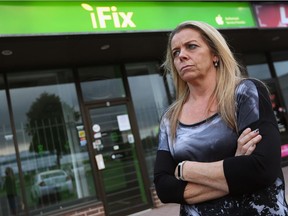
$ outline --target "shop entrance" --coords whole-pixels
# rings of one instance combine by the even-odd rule
[[[95,159],[97,166],[100,180],[99,184],[102,191],[105,210],[106,215],[126,215],[137,210],[147,208],[148,204],[147,195],[145,191],[140,165],[136,151],[136,145],[132,128],[126,104],[114,105],[115,106],[105,104],[106,106],[88,107],[89,119],[89,127],[91,139],[95,155]]]

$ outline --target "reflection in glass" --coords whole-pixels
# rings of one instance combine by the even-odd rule
[[[79,74],[84,101],[89,101],[106,99],[113,98],[121,97],[125,97],[125,93],[124,86],[122,80],[120,68],[116,66],[104,66],[100,67],[79,68]]]
[[[270,70],[269,69],[268,64],[256,64],[252,65],[247,65],[247,72],[249,77],[255,78],[263,80],[271,78]]]
[[[15,122],[17,140],[20,153],[22,169],[25,181],[26,199],[30,210],[34,210],[31,214],[39,214],[40,208],[42,213],[45,211],[44,207],[51,206],[57,208],[64,208],[67,201],[74,202],[79,202],[78,199],[88,197],[95,196],[95,191],[90,163],[86,146],[86,141],[85,133],[80,114],[79,106],[73,81],[71,70],[53,70],[51,71],[42,71],[37,73],[27,72],[9,74],[8,79]]]
[[[94,134],[93,146],[98,150],[98,157],[103,158],[103,160],[97,160],[98,168],[102,168],[101,173],[103,177],[103,181],[109,212],[114,215],[123,215],[122,211],[134,208],[138,208],[143,205],[147,205],[147,198],[144,190],[142,176],[139,162],[136,151],[136,146],[134,142],[134,136],[132,132],[128,112],[125,105],[119,105],[117,106],[111,106],[92,109],[89,111],[91,120],[91,130]]]
[[[21,208],[18,208],[22,205],[18,205],[18,199],[16,183],[16,178],[14,174],[13,168],[8,166],[5,170],[5,176],[4,180],[3,187],[6,192],[6,196],[7,198],[10,211],[10,214],[13,215],[18,215],[18,214],[21,210]],[[9,214],[8,211],[7,213]]]
[[[0,131],[0,187],[0,204],[1,208],[0,213],[1,216],[15,215],[19,213],[23,210],[21,190],[20,187],[18,166],[17,165],[15,153],[15,149],[13,141],[13,136],[10,124],[6,97],[5,90],[3,82],[3,78],[1,74],[0,79],[0,114],[1,118]]]
[[[158,141],[159,121],[164,111],[168,106],[168,99],[164,84],[163,78],[159,72],[159,67],[157,63],[143,63],[141,64],[127,64],[126,69],[128,77],[129,85],[131,92],[137,120],[138,124],[143,147],[145,153],[145,157],[148,170],[149,178],[152,184],[153,178],[154,162],[155,162],[157,146],[158,146]]]
[[[285,108],[281,107],[281,109],[280,113],[283,115],[287,115],[288,106],[287,108],[288,100],[288,58],[287,56],[288,52],[279,52],[277,53],[272,53],[272,57],[273,63],[278,79],[279,83],[282,93],[285,104]]]
[[[288,60],[284,61],[278,61],[274,62],[274,65],[276,73],[278,77],[287,76],[288,72]]]
[[[246,65],[247,71],[249,77],[256,78],[261,80],[270,79],[271,77],[270,69],[269,69],[265,55],[261,53],[258,53],[254,54],[247,54],[241,59],[243,60],[245,65]]]

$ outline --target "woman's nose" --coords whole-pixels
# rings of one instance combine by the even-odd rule
[[[180,60],[188,59],[187,58],[187,53],[183,48],[181,51],[180,49],[179,56]]]

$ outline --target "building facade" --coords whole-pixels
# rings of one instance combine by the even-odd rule
[[[288,152],[287,111],[288,97],[288,45],[286,41],[288,34],[288,3],[212,2],[167,1],[141,2],[113,2],[77,1],[61,2],[29,1],[19,2],[0,2],[0,98],[1,102],[0,109],[1,122],[0,129],[0,196],[1,207],[0,215],[6,216],[12,214],[5,186],[9,175],[17,193],[8,194],[14,204],[19,215],[78,215],[83,213],[90,215],[127,215],[150,208],[156,207],[160,204],[153,187],[153,170],[157,147],[159,121],[164,111],[174,99],[174,91],[169,73],[164,75],[161,65],[164,59],[168,33],[179,23],[186,20],[199,20],[207,22],[219,29],[226,38],[237,58],[245,67],[247,76],[261,79],[269,85],[271,92],[271,99],[282,138],[282,150],[283,166],[287,164]]]

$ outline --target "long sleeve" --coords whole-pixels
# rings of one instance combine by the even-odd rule
[[[239,95],[237,100],[238,104],[238,125],[240,129],[240,133],[247,127],[254,129],[258,128],[262,137],[261,142],[257,144],[255,151],[249,156],[241,156],[224,159],[224,172],[229,188],[230,194],[238,194],[249,193],[268,186],[272,185],[275,180],[279,177],[281,177],[281,150],[280,152],[281,141],[277,125],[270,101],[269,95],[266,89],[260,82],[254,81],[246,81],[246,89]]]
[[[169,150],[168,136],[166,132],[167,128],[165,126],[164,121],[161,121],[160,127],[159,140],[159,147],[157,153],[155,165],[154,170],[154,182],[156,191],[159,198],[163,203],[177,203],[184,204],[186,203],[183,196],[185,187],[186,187],[187,183],[188,182],[180,181],[174,176],[175,167],[176,169],[177,164],[173,158]]]
[[[171,155],[168,151],[158,150],[156,159],[154,175],[154,182],[158,197],[164,203],[177,203],[184,204],[186,203],[183,196],[185,187],[186,187],[187,183],[187,182],[176,179],[174,175],[174,171],[176,167],[176,165]]]

